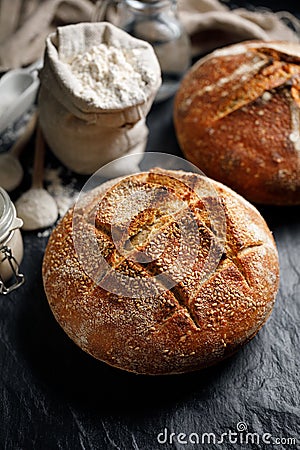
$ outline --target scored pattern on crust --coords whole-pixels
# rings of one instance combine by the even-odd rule
[[[215,69],[215,65],[218,64],[218,57],[212,54],[210,59],[205,62],[206,67],[205,74],[198,75],[197,70],[198,66],[191,70],[189,77],[193,76],[195,78],[189,81],[189,86],[185,95],[186,99],[180,106],[178,114],[183,117],[189,113],[190,108],[195,107],[196,109],[198,100],[205,102],[206,96],[209,100],[209,107],[202,118],[206,124],[219,120],[263,96],[263,94],[284,87],[290,91],[294,100],[299,104],[299,96],[298,92],[299,84],[300,69],[299,62],[293,63],[292,58],[281,54],[271,49],[258,47],[249,49],[245,54],[232,55],[224,56],[222,63],[222,78]]]
[[[262,245],[262,240],[252,240],[239,250],[230,240],[222,241],[226,236],[217,236],[213,233],[207,208],[209,197],[203,200],[204,180],[196,176],[192,183],[189,178],[189,185],[177,175],[173,177],[169,171],[153,170],[148,175],[144,173],[123,179],[109,189],[97,205],[97,210],[92,210],[88,216],[87,228],[92,235],[96,234],[99,245],[98,250],[109,265],[109,272],[106,266],[97,268],[97,277],[88,267],[89,259],[93,266],[98,255],[88,256],[91,246],[86,244],[87,236],[85,235],[84,244],[87,251],[80,259],[83,269],[105,288],[117,295],[122,295],[122,279],[113,277],[116,272],[126,276],[126,282],[131,282],[139,297],[146,297],[149,292],[148,278],[156,277],[156,282],[152,296],[161,291],[170,290],[180,307],[184,308],[195,327],[200,328],[191,304],[202,285],[209,282],[211,277],[224,268],[228,263],[234,265],[247,287],[251,288],[246,271],[239,259],[240,252]],[[198,235],[193,247],[198,247],[194,255],[189,255],[191,248],[180,249],[181,231],[177,224],[190,226],[190,220],[196,220]],[[138,202],[144,195],[149,201],[149,208],[140,212]],[[185,266],[190,263],[189,269],[182,272],[182,268],[178,262],[178,255],[182,257],[179,262]],[[135,259],[142,253],[144,260]],[[126,203],[117,208],[124,198]],[[182,201],[187,202],[187,207],[182,207]],[[198,185],[198,194],[194,191]],[[205,264],[209,258],[209,264]],[[130,247],[127,252],[128,243]]]

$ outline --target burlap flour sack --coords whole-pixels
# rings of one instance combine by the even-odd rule
[[[67,166],[78,173],[89,174],[95,171],[101,166],[112,160],[125,154],[143,151],[145,147],[148,130],[145,124],[145,117],[149,110],[161,83],[160,69],[159,64],[152,48],[148,43],[134,38],[125,32],[106,22],[100,23],[85,23],[61,27],[47,38],[44,65],[40,75],[41,85],[39,100],[40,123],[46,140],[55,155]],[[135,55],[138,62],[137,70],[141,73],[142,79],[146,81],[141,90],[143,97],[135,96],[133,91],[129,99],[121,95],[114,100],[114,96],[119,95],[119,84],[112,94],[105,93],[106,97],[88,98],[82,94],[82,86],[71,68],[70,63],[77,55],[81,55],[100,45],[104,43],[107,48],[120,49]],[[101,72],[101,59],[97,63],[97,70]],[[126,90],[126,79],[123,88]],[[110,71],[106,76],[111,77]],[[125,70],[120,66],[120,71]]]

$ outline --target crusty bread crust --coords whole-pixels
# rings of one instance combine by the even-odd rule
[[[271,312],[278,288],[279,271],[277,250],[272,236],[265,222],[256,209],[240,196],[219,183],[191,173],[154,169],[149,172],[133,175],[101,186],[87,195],[79,208],[70,210],[58,225],[50,237],[43,261],[43,281],[49,304],[58,322],[73,341],[91,355],[115,367],[141,374],[166,374],[187,372],[200,369],[216,363],[232,354],[253,337],[265,322]],[[135,204],[115,217],[113,212],[129,192],[132,199],[138,199],[145,193],[151,192],[151,207],[143,214],[134,212]],[[197,224],[198,229],[190,249],[180,247],[182,236],[178,231],[178,223],[183,230],[190,212]],[[114,272],[129,277],[136,288],[131,296],[124,296],[112,276]],[[221,206],[226,225],[224,239],[213,224],[221,214],[210,220],[207,205],[214,205],[210,212],[217,211],[216,200]],[[133,258],[140,251],[150,259],[141,263]],[[150,295],[146,288],[151,279],[157,295]],[[116,231],[117,241],[113,241],[111,232],[113,226]],[[100,262],[103,258],[109,265],[109,271]],[[212,188],[209,194],[206,188],[207,182]],[[175,281],[169,288],[166,284],[171,280]],[[79,235],[82,245],[75,242]],[[123,239],[125,227],[128,239]],[[218,196],[214,199],[211,192],[215,192]],[[182,208],[183,201],[189,208]],[[128,250],[129,240],[133,246]]]
[[[203,170],[205,174],[229,186],[251,201],[259,203],[283,205],[300,204],[300,45],[294,43],[249,41],[217,50],[197,62],[185,76],[176,97],[174,108],[174,122],[179,143],[186,157]]]

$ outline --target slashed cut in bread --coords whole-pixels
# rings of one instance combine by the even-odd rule
[[[279,205],[300,204],[300,45],[286,42],[272,42],[251,41],[219,49],[198,61],[185,76],[178,91],[174,107],[174,120],[178,140],[185,156],[209,176],[231,187],[252,202]]]
[[[81,348],[96,358],[118,368],[141,374],[171,374],[197,370],[214,364],[231,355],[254,336],[270,315],[278,288],[279,268],[275,243],[266,223],[254,207],[227,187],[194,173],[154,169],[149,172],[140,173],[106,183],[85,195],[83,201],[68,212],[51,235],[43,260],[43,277],[46,294],[55,318],[72,340]]]

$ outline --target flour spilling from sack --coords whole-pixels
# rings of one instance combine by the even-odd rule
[[[125,108],[131,105],[142,103],[146,101],[145,86],[155,80],[157,76],[150,68],[146,68],[141,62],[142,50],[137,48],[118,48],[113,46],[109,46],[102,43],[97,46],[93,46],[87,51],[77,55],[71,60],[67,62],[73,75],[77,78],[78,84],[75,93],[83,99],[94,104],[96,106],[105,109],[116,109]]]

